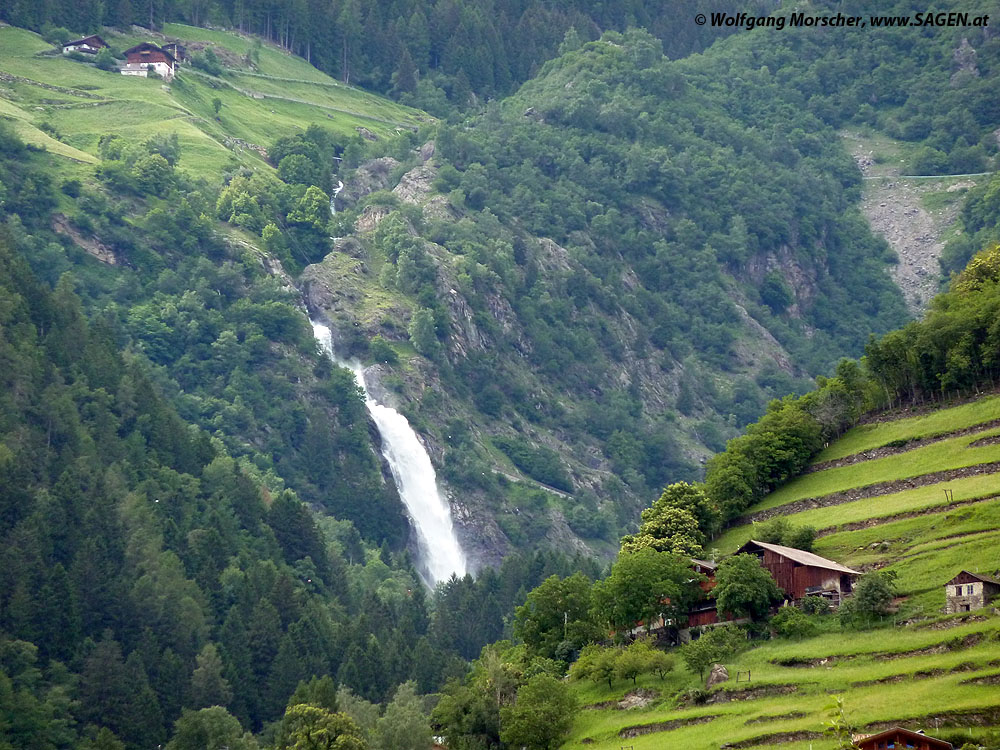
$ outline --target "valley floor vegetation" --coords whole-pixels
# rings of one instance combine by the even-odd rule
[[[398,23],[383,23],[386,4],[260,4],[16,2],[0,8],[0,19],[45,33],[0,28],[0,750],[243,748],[427,749],[437,735],[455,750],[589,746],[734,743],[832,746],[849,730],[936,716],[956,742],[996,749],[997,618],[980,614],[938,617],[942,583],[972,560],[997,567],[996,400],[878,425],[901,409],[930,410],[994,389],[1000,372],[1000,209],[995,176],[971,192],[941,266],[956,273],[923,320],[908,323],[900,294],[883,272],[893,257],[855,210],[860,181],[833,128],[856,119],[906,141],[922,170],[984,170],[996,153],[995,40],[976,33],[978,56],[955,58],[955,36],[788,36],[763,48],[750,33],[722,40],[695,59],[664,59],[662,8],[642,2],[635,15],[533,4],[492,20],[463,3],[399,4]],[[317,352],[295,284],[333,268],[351,305],[342,320],[349,352],[384,368],[389,389],[424,393],[405,410],[442,457],[442,475],[481,520],[504,563],[425,591],[410,559],[407,523],[351,376]],[[753,557],[720,558],[714,600],[742,622],[708,629],[679,647],[674,629],[704,592],[690,558],[721,557],[751,537],[824,553],[869,570],[837,611],[812,598],[792,607]],[[303,53],[342,82],[273,46],[235,33],[168,24],[162,30],[187,37],[196,63],[173,82],[126,80],[102,60],[72,59],[52,49],[68,32],[106,22],[115,49],[147,37],[147,21],[219,19]],[[617,557],[606,571],[590,556],[564,554],[582,540]],[[666,45],[679,55],[711,41],[693,32]],[[709,691],[703,679],[720,662],[737,675]],[[353,79],[395,94],[393,103],[347,85]],[[790,364],[770,367],[752,353],[761,346]],[[670,622],[654,639],[644,632],[658,617]],[[830,693],[848,691],[831,719]],[[333,184],[351,182],[332,205]],[[647,20],[653,33],[623,27]]]

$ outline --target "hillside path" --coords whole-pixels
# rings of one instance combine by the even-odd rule
[[[978,175],[903,176],[899,158],[886,159],[878,164],[872,142],[858,133],[844,132],[843,137],[847,147],[862,173],[864,181],[861,209],[875,232],[885,238],[899,258],[899,262],[890,267],[890,274],[901,290],[909,312],[918,318],[926,309],[931,299],[940,289],[941,272],[938,261],[961,206],[960,191],[975,186]],[[933,193],[953,193],[956,200],[938,200],[934,202],[935,208],[929,209],[921,198]],[[879,156],[899,156],[892,145],[879,143]]]

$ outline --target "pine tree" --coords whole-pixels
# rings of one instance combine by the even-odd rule
[[[190,686],[190,705],[194,708],[201,708],[211,706],[227,706],[232,699],[233,693],[229,683],[223,676],[223,664],[215,644],[207,643],[196,658],[197,666],[192,674]]]

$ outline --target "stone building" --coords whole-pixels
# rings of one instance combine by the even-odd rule
[[[976,573],[972,573],[963,570],[945,585],[946,613],[950,614],[981,609],[987,606],[993,598],[1000,594],[1000,581],[991,576]]]

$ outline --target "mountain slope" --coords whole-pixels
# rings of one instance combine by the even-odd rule
[[[404,364],[382,366],[414,417],[423,422],[460,503],[471,504],[481,524],[473,530],[496,556],[494,517],[514,545],[547,541],[573,545],[565,524],[579,537],[610,540],[629,524],[641,499],[673,479],[697,477],[700,463],[762,409],[767,399],[804,384],[804,378],[861,346],[868,333],[901,323],[905,315],[900,295],[885,273],[888,256],[854,207],[860,179],[832,131],[806,111],[789,119],[785,103],[761,104],[753,119],[729,111],[726,97],[695,85],[694,69],[662,59],[652,38],[636,32],[609,36],[551,62],[513,98],[491,109],[470,128],[444,128],[419,158],[366,163],[346,183],[338,227],[355,229],[330,257],[305,273],[311,306],[329,316],[345,347],[365,358],[375,336],[395,344]],[[538,495],[530,504],[495,477],[513,467],[572,496]],[[435,335],[421,345],[410,328],[419,313],[432,316]],[[802,130],[828,134],[793,146],[788,137]],[[420,395],[428,385],[445,398],[427,399]]]
[[[824,731],[831,709],[830,693],[840,695],[853,731],[870,733],[900,724],[960,744],[1000,727],[1000,711],[995,694],[1000,623],[990,608],[977,613],[943,616],[945,583],[963,569],[994,576],[1000,568],[1000,499],[997,495],[995,448],[1000,399],[992,394],[952,408],[924,410],[916,416],[888,414],[849,431],[818,455],[813,466],[749,509],[748,520],[766,516],[794,527],[809,525],[819,529],[813,552],[856,569],[889,571],[896,575],[897,609],[882,629],[844,631],[833,615],[811,618],[824,635],[762,644],[726,661],[731,677],[741,672],[744,683],[726,682],[700,706],[684,701],[684,693],[698,678],[679,668],[666,683],[649,675],[638,686],[661,694],[647,707],[629,710],[610,707],[634,686],[622,680],[612,687],[579,683],[576,691],[585,707],[576,719],[568,747],[582,741],[591,747],[619,747],[624,740],[638,748],[678,744],[691,748],[732,747],[832,748],[838,746]],[[749,539],[781,542],[781,532],[773,521],[736,524],[714,543],[717,554],[728,555]],[[871,492],[872,480],[907,476],[917,488],[880,496]],[[935,473],[958,465],[989,472],[967,478],[941,479]],[[813,486],[836,487],[845,496],[837,505],[826,505]],[[925,452],[951,445],[955,448],[935,459]],[[823,479],[839,471],[843,479]]]

